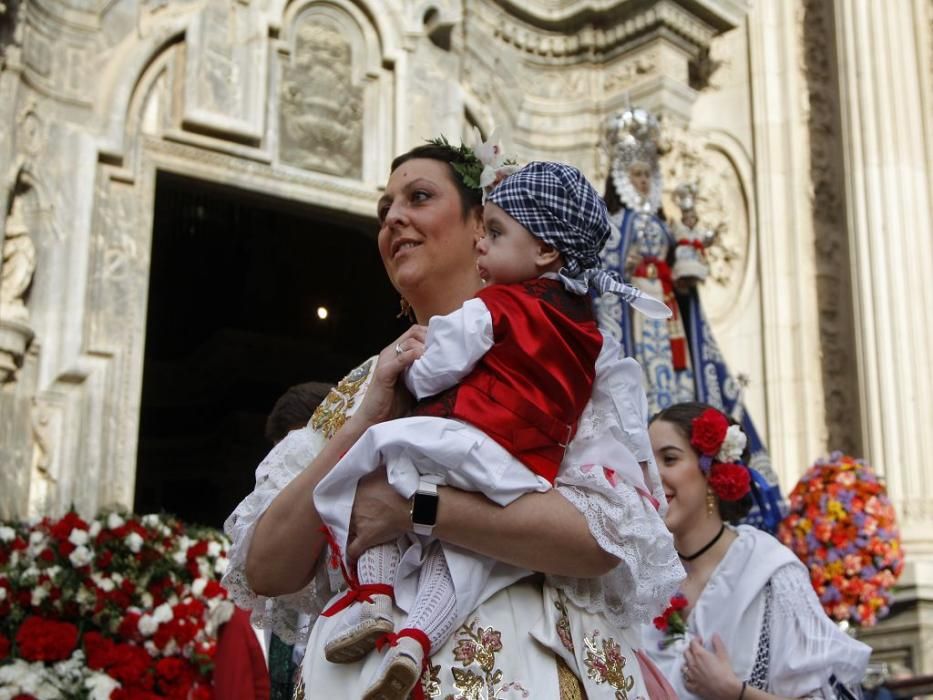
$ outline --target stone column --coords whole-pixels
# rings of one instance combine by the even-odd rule
[[[820,362],[819,323],[816,295],[815,243],[809,191],[809,147],[803,101],[806,91],[800,66],[803,62],[798,37],[796,4],[779,0],[765,0],[756,4],[749,19],[749,50],[755,186],[759,232],[759,272],[761,280],[763,353],[767,381],[766,400],[769,446],[775,469],[786,493],[793,487],[805,467],[825,451],[824,394]]]
[[[862,401],[860,423],[867,459],[886,477],[890,493],[900,514],[906,552],[912,559],[933,557],[933,474],[928,466],[933,453],[933,369],[929,360],[933,341],[933,244],[931,220],[930,95],[929,13],[921,3],[905,2],[876,3],[857,0],[836,0],[834,7],[838,59],[848,227],[852,264],[858,369]]]

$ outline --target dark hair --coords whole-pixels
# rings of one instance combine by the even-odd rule
[[[686,438],[689,444],[692,432],[692,422],[708,409],[719,410],[707,404],[696,402],[685,402],[670,406],[656,414],[649,422],[663,421],[671,424]],[[718,510],[721,518],[725,521],[736,524],[747,515],[753,503],[752,497],[750,493],[738,501],[730,501],[718,500]],[[742,461],[747,465],[750,457],[747,445],[741,457]],[[731,425],[738,424],[732,418],[724,414]],[[699,454],[691,444],[691,448],[699,457]]]
[[[428,143],[416,147],[396,157],[392,162],[390,172],[394,172],[399,167],[407,161],[415,159],[429,159],[447,163],[450,176],[459,192],[464,221],[475,208],[483,204],[481,190],[468,187],[453,167],[452,163],[465,164],[466,162],[456,148],[432,143]]]
[[[332,384],[317,382],[307,382],[290,387],[284,394],[277,399],[267,419],[265,430],[265,436],[271,443],[276,444],[286,436],[290,431],[306,425],[317,407],[324,399],[332,388]]]

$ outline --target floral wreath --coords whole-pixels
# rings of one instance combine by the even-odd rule
[[[692,430],[689,443],[700,453],[699,465],[713,492],[722,501],[737,501],[749,494],[751,477],[748,468],[739,460],[747,442],[747,437],[738,425],[730,425],[726,417],[716,409],[709,408],[692,421]]]
[[[504,155],[498,142],[497,133],[494,129],[488,141],[484,141],[478,128],[474,126],[472,133],[472,145],[462,144],[458,147],[449,143],[446,137],[442,135],[429,141],[431,144],[449,149],[457,154],[460,160],[450,164],[468,188],[482,191],[484,204],[489,194],[503,179],[517,170],[518,166],[516,161]]]

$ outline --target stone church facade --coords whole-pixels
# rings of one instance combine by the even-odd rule
[[[731,369],[747,377],[746,402],[763,429],[785,492],[813,459],[835,448],[866,457],[885,478],[899,514],[909,565],[899,590],[896,614],[864,636],[893,666],[933,674],[933,474],[924,459],[933,453],[933,306],[928,289],[933,275],[933,135],[933,2],[835,0],[214,0],[3,0],[0,4],[0,273],[0,517],[20,517],[59,512],[73,504],[86,513],[106,504],[133,506],[157,174],[169,173],[289,201],[340,217],[371,219],[393,155],[442,132],[454,140],[473,126],[498,133],[520,162],[540,157],[573,162],[600,184],[609,169],[602,138],[607,117],[629,105],[646,106],[663,119],[665,189],[696,181],[700,218],[720,235],[702,297]]]

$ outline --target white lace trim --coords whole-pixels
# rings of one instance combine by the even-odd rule
[[[772,649],[782,652],[772,654],[770,691],[779,695],[799,696],[803,694],[833,698],[834,694],[829,684],[829,677],[833,674],[847,686],[857,685],[863,677],[870,654],[870,648],[843,633],[826,614],[819,602],[805,568],[794,563],[778,568],[771,577],[774,609],[772,620]]]
[[[685,573],[673,545],[673,539],[660,517],[651,504],[626,484],[618,483],[614,488],[605,480],[601,472],[594,471],[589,473],[577,472],[571,475],[561,475],[555,485],[561,494],[585,516],[590,530],[600,547],[619,559],[619,564],[609,573],[599,578],[585,579],[550,576],[552,584],[561,588],[572,602],[591,613],[605,615],[610,623],[623,628],[646,623],[662,612],[684,578]]]

